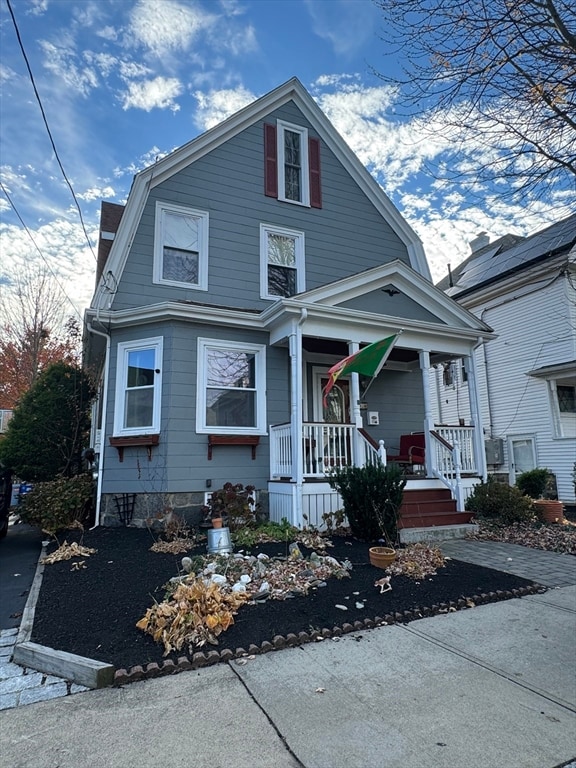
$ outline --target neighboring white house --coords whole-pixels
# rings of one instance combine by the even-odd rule
[[[555,474],[559,499],[568,504],[576,503],[573,474],[576,460],[576,214],[526,238],[506,236],[490,244],[484,232],[471,243],[472,255],[437,285],[492,328],[498,337],[480,344],[475,352],[488,471],[507,478],[512,485],[521,472],[538,467],[545,467]],[[459,360],[436,366],[437,393],[437,422],[467,423],[470,417],[466,373]]]

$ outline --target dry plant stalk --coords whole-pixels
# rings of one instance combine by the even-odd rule
[[[85,547],[75,542],[68,544],[66,540],[53,553],[43,558],[41,562],[46,565],[53,564],[57,562],[70,559],[74,557],[86,557],[97,552],[96,549]]]
[[[158,553],[180,554],[188,551],[194,547],[196,543],[193,539],[186,538],[169,541],[160,540],[154,543],[150,548],[151,551]]]

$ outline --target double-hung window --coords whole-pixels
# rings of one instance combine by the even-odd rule
[[[266,367],[265,346],[260,345],[199,338],[198,343],[197,411],[197,433],[249,434],[265,434],[266,413],[265,394],[265,373]]]
[[[208,270],[208,234],[209,216],[207,212],[200,211],[161,202],[156,202],[154,260],[154,282],[157,283],[202,290],[207,290]]]
[[[322,208],[320,159],[320,140],[316,137],[310,137],[306,128],[282,121],[278,119],[275,124],[264,124],[265,194],[281,201],[317,208]]]
[[[305,290],[304,237],[304,233],[287,229],[261,224],[260,229],[261,277],[261,298],[269,298],[288,297]]]
[[[118,343],[114,431],[115,436],[159,433],[162,375],[162,358],[163,340],[161,336],[149,339]]]

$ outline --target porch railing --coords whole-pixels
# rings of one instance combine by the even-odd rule
[[[331,468],[345,466],[351,464],[362,464],[366,462],[368,448],[362,447],[363,456],[356,456],[355,443],[356,429],[353,424],[337,424],[306,422],[302,424],[302,440],[303,474],[307,477],[324,477]],[[271,478],[290,477],[292,473],[292,442],[291,429],[289,423],[270,427]]]
[[[443,437],[438,430],[431,430],[430,435],[433,452],[432,462],[428,462],[432,474],[450,489],[452,496],[456,501],[456,507],[459,512],[464,511],[464,497],[461,478],[462,473],[461,466],[461,453],[459,444],[457,440],[452,444]]]
[[[353,464],[359,466],[369,463],[386,462],[386,454],[382,440],[378,445],[365,434],[357,430],[354,424],[336,424],[305,422],[302,426],[302,441],[303,475],[309,478],[324,478],[331,468]],[[429,474],[440,480],[450,489],[460,510],[465,509],[461,479],[462,474],[477,474],[477,464],[474,452],[474,427],[436,425],[430,430],[432,454],[426,461]],[[271,478],[289,478],[292,474],[292,440],[290,423],[270,427]]]
[[[478,471],[478,462],[477,464],[474,448],[474,436],[475,428],[468,426],[435,425],[434,430],[436,433],[452,446],[459,445],[461,470],[464,473],[476,474]]]

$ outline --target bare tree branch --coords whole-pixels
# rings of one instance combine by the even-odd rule
[[[433,114],[433,131],[450,139],[454,161],[440,173],[441,178],[497,183],[511,195],[536,194],[544,181],[559,191],[575,190],[576,186],[576,5],[570,0],[402,0],[373,0],[383,13],[383,38],[406,62],[401,76],[377,72],[383,80],[397,88],[404,107],[410,115]]]

